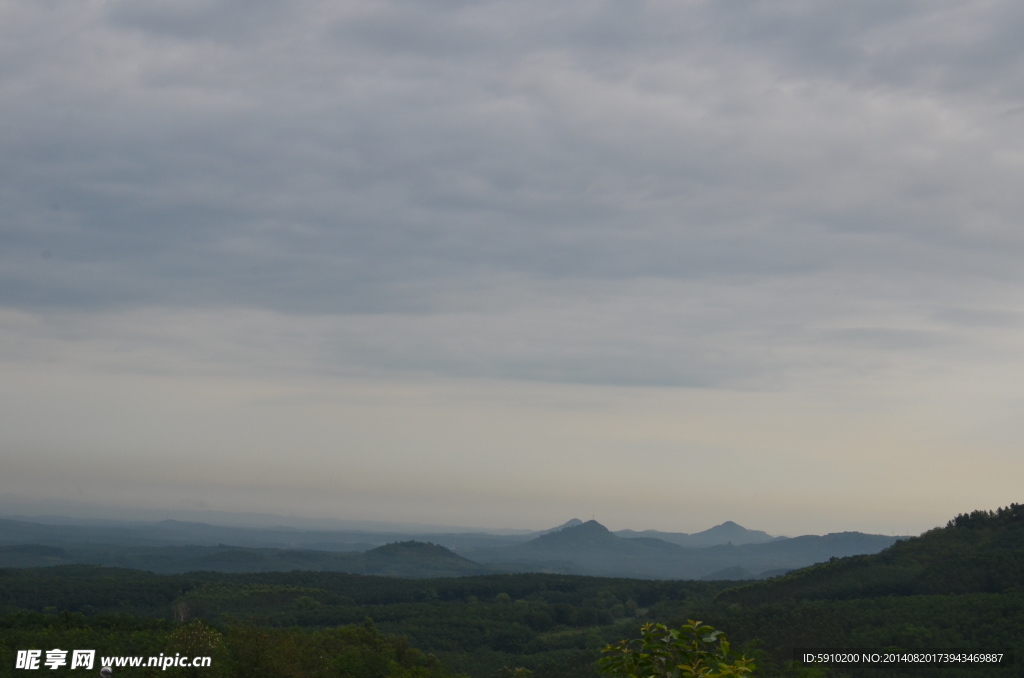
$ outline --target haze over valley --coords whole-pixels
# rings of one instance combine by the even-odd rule
[[[877,552],[896,542],[896,537],[851,532],[821,536],[775,537],[730,521],[695,534],[623,530],[615,534],[596,521],[574,519],[549,530],[516,534],[492,534],[480,532],[378,532],[363,530],[305,530],[281,527],[233,527],[167,520],[151,523],[120,521],[83,521],[51,516],[45,523],[24,519],[0,519],[0,567],[33,567],[83,563],[173,573],[203,570],[239,572],[311,570],[412,577],[464,576],[500,572],[534,572],[661,579],[753,579],[774,576],[832,558]]]

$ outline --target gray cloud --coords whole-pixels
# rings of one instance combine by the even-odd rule
[[[7,113],[0,122],[0,283],[5,307],[42,315],[162,309],[170,313],[240,309],[280,314],[308,331],[332,368],[581,382],[714,386],[783,383],[797,366],[863,362],[848,351],[920,351],[935,359],[973,361],[972,346],[947,323],[946,309],[984,306],[994,313],[1018,313],[1021,278],[1021,117],[1004,114],[1020,106],[1019,41],[1012,38],[1024,15],[1013,3],[901,3],[723,2],[712,3],[304,2],[290,4],[192,0],[187,2],[7,3],[0,89]],[[312,329],[320,317],[336,317],[332,331]]]

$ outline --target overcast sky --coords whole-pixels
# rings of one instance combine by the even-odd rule
[[[776,534],[922,531],[963,512],[1022,501],[1024,437],[1024,4],[1007,0],[615,0],[331,0],[0,0],[0,498],[175,510],[257,511],[294,515],[537,529],[592,515],[609,527],[694,532],[729,519]]]

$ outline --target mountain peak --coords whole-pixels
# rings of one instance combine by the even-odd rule
[[[583,543],[601,542],[618,539],[606,527],[594,520],[591,520],[538,536],[532,543],[541,542],[550,544],[559,543],[567,544],[572,543],[578,544]]]
[[[539,535],[543,535],[561,531],[565,529],[575,527],[583,524],[583,521],[577,518],[573,518],[558,526],[545,530],[540,531],[535,534]]]
[[[695,546],[707,546],[730,543],[737,545],[762,543],[775,540],[776,538],[762,531],[748,529],[733,521],[729,520],[703,531],[689,535],[686,545]]]

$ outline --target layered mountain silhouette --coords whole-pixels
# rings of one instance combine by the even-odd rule
[[[730,543],[736,545],[763,543],[783,539],[785,537],[775,537],[764,532],[745,528],[732,521],[727,521],[707,530],[693,534],[664,532],[653,530],[640,531],[626,530],[616,531],[616,535],[629,538],[646,537],[656,538],[679,545],[694,547],[704,547]]]
[[[722,544],[707,547],[683,546],[653,537],[624,537],[611,532],[598,522],[593,520],[542,535],[528,542],[512,546],[478,551],[471,556],[479,562],[516,571],[558,571],[568,573],[646,578],[685,579],[708,578],[756,578],[766,573],[775,574],[837,557],[878,552],[897,541],[895,537],[852,532],[784,539],[770,538],[762,543]],[[734,523],[726,523],[720,533],[742,538],[747,530]]]
[[[538,572],[660,579],[752,579],[773,576],[836,557],[875,553],[895,542],[897,538],[853,532],[785,538],[747,529],[730,521],[696,534],[622,530],[614,534],[598,522],[573,519],[558,527],[530,534],[504,535],[469,533],[407,536],[359,532],[302,531],[291,528],[238,528],[172,521],[87,526],[0,520],[0,567],[25,567],[80,563],[100,564],[163,572],[206,570],[237,572],[315,570],[411,577],[459,576],[489,572]]]

